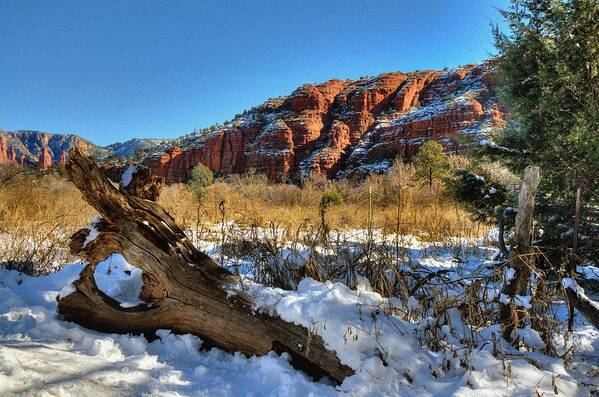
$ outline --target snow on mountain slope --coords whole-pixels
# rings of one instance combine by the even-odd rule
[[[112,144],[104,148],[110,152],[110,156],[123,157],[133,157],[136,155],[136,151],[140,150],[143,156],[144,152],[149,152],[163,145],[169,144],[171,140],[165,139],[145,139],[136,138],[125,141]]]
[[[66,162],[68,148],[77,145],[102,161],[115,157],[139,157],[156,175],[164,177],[167,183],[185,182],[196,164],[201,162],[218,174],[242,173],[252,169],[265,174],[274,181],[290,178],[295,180],[313,174],[322,174],[328,177],[340,177],[386,171],[398,155],[409,161],[424,141],[431,139],[437,140],[450,152],[458,151],[471,142],[487,141],[491,132],[505,123],[505,111],[499,103],[496,93],[496,71],[492,60],[448,70],[438,71],[391,72],[355,80],[331,80],[318,84],[305,84],[286,96],[267,100],[262,104],[235,116],[233,120],[173,139],[134,139],[100,147],[73,135],[52,134],[36,131],[0,132],[0,162],[42,163],[45,170],[55,163]],[[122,160],[107,163],[116,176],[123,169]]]

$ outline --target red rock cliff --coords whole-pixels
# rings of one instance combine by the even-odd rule
[[[57,163],[65,163],[68,157],[67,153],[71,147],[76,146],[88,154],[93,154],[100,158],[110,150],[99,147],[72,134],[53,134],[45,132],[28,130],[16,131],[8,131],[0,130],[0,164],[8,162],[17,162],[20,164],[42,164],[46,169],[50,167],[49,159]]]
[[[475,141],[481,139],[491,129],[503,122],[503,113],[497,102],[494,90],[494,70],[490,61],[479,65],[471,65],[448,71],[429,71],[406,73],[385,73],[375,77],[356,80],[332,80],[316,85],[309,84],[302,86],[286,97],[268,101],[211,132],[202,142],[173,148],[161,154],[146,158],[144,162],[158,175],[165,177],[167,183],[185,182],[196,163],[201,162],[218,174],[239,173],[252,169],[267,174],[271,180],[281,180],[284,176],[301,177],[317,172],[332,177],[384,171],[398,155],[410,158],[424,141],[431,139],[439,140],[449,151],[459,151],[458,136],[466,136]]]

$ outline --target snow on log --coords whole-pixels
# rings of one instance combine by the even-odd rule
[[[592,300],[588,297],[586,295],[583,288],[578,285],[576,281],[570,278],[564,278],[562,281],[562,285],[566,293],[568,299],[579,312],[584,315],[587,319],[595,328],[599,329],[599,303]]]
[[[327,376],[339,383],[353,373],[352,369],[341,363],[336,354],[325,347],[322,339],[305,328],[253,310],[251,297],[241,291],[231,296],[228,292],[239,283],[238,278],[195,247],[170,215],[156,202],[162,185],[162,179],[151,175],[149,169],[139,166],[132,169],[130,178],[117,188],[102,174],[96,164],[81,153],[76,147],[69,151],[69,162],[66,168],[70,179],[81,192],[85,200],[99,212],[100,219],[93,221],[93,228],[83,228],[72,236],[69,250],[89,261],[75,284],[75,291],[59,300],[59,312],[67,319],[89,328],[105,332],[154,334],[158,329],[169,329],[177,333],[187,333],[199,336],[207,343],[229,351],[239,351],[249,356],[266,354],[271,351],[288,353],[296,367],[315,377]],[[118,253],[131,265],[141,269],[143,284],[139,298],[144,302],[131,307],[124,307],[97,287],[94,276],[96,266],[114,253]]]

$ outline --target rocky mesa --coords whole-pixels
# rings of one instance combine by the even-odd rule
[[[270,100],[237,116],[230,122],[186,138],[182,144],[145,158],[144,163],[169,183],[185,182],[194,166],[200,161],[217,174],[241,173],[251,169],[267,174],[270,180],[276,181],[306,177],[312,173],[323,174],[331,178],[385,171],[398,155],[408,160],[425,140],[434,139],[443,144],[448,152],[460,151],[465,145],[485,139],[492,130],[504,123],[505,116],[496,96],[496,72],[491,61],[482,63],[443,71],[419,71],[407,73],[394,72],[357,80],[330,80],[318,85],[307,84],[300,87],[288,96]]]

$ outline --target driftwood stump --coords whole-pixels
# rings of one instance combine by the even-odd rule
[[[265,314],[253,312],[251,299],[241,291],[232,295],[227,290],[240,281],[233,274],[216,263],[192,244],[171,216],[156,202],[162,182],[150,174],[148,169],[141,167],[134,172],[130,182],[117,188],[102,174],[95,163],[74,148],[69,151],[70,160],[66,168],[70,179],[82,193],[83,197],[102,217],[94,226],[99,232],[96,238],[86,243],[90,230],[86,228],[80,230],[71,237],[70,251],[90,261],[75,283],[76,291],[60,299],[58,309],[65,319],[102,332],[153,334],[157,329],[168,329],[178,333],[189,333],[201,337],[205,342],[228,351],[239,351],[249,356],[266,354],[271,351],[289,352],[294,366],[315,377],[328,376],[339,383],[354,371],[342,364],[334,353],[326,348],[321,338],[305,328]],[[120,253],[131,264],[142,270],[143,287],[140,296],[146,303],[125,309],[116,301],[99,290],[94,279],[95,266],[113,253]]]

